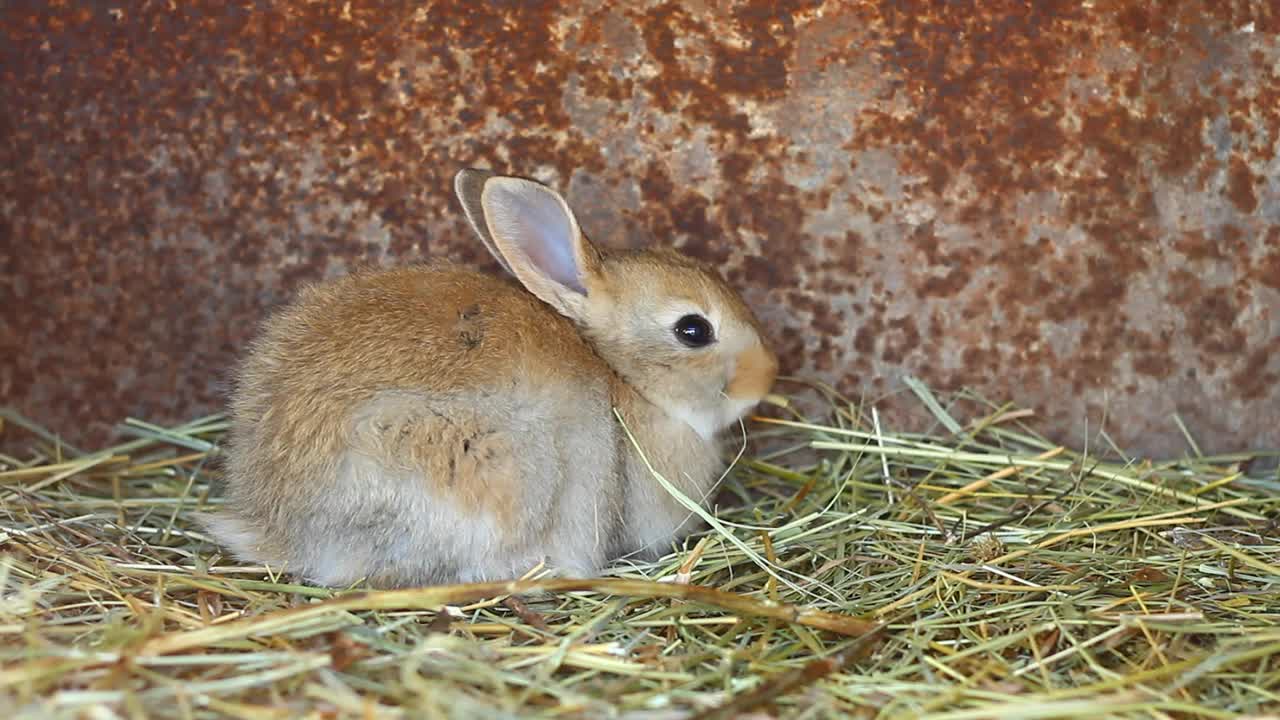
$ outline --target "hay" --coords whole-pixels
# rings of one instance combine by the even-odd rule
[[[270,569],[237,566],[218,555],[189,518],[205,506],[223,421],[216,416],[169,428],[131,420],[122,427],[132,440],[94,453],[79,451],[9,411],[0,416],[9,446],[21,435],[30,454],[0,458],[0,701],[7,717],[451,718],[456,717],[927,717],[932,718],[1051,717],[1220,718],[1280,709],[1280,482],[1272,453],[1207,457],[1190,440],[1188,457],[1167,462],[1138,461],[1109,446],[1106,457],[1054,446],[1027,428],[1032,414],[960,396],[941,398],[916,381],[907,386],[938,424],[928,435],[892,433],[878,417],[822,388],[823,417],[803,418],[789,408],[753,427],[768,452],[740,460],[725,486],[714,528],[656,564],[619,563],[600,581],[548,580],[535,569],[521,582],[383,592],[333,591],[297,585]]]

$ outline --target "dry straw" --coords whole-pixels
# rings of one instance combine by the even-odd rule
[[[98,452],[82,452],[10,411],[0,413],[4,443],[20,457],[0,457],[0,716],[17,718],[281,718],[728,717],[1039,718],[1223,718],[1274,713],[1280,706],[1280,481],[1273,452],[1208,457],[1189,440],[1187,457],[1165,462],[1130,460],[1112,446],[1103,454],[1075,452],[1046,441],[1029,428],[1033,415],[964,395],[941,398],[913,380],[907,387],[937,425],[933,434],[892,433],[878,414],[818,386],[821,410],[805,418],[779,397],[772,417],[753,424],[755,456],[740,456],[717,499],[711,529],[655,564],[618,563],[602,580],[552,580],[534,568],[523,581],[381,592],[333,591],[296,584],[278,569],[243,567],[221,557],[191,521],[192,513],[217,503],[207,495],[224,422],[217,416],[170,428],[130,420],[122,428],[131,440]]]

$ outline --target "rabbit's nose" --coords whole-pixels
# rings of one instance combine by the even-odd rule
[[[736,357],[733,375],[725,389],[725,394],[736,400],[757,400],[763,397],[772,386],[777,374],[778,362],[775,356],[761,344],[754,344]]]

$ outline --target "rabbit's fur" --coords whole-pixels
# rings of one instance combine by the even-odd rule
[[[459,198],[478,235],[518,283],[443,263],[361,272],[309,288],[267,321],[239,369],[225,464],[225,508],[204,518],[210,533],[242,560],[270,564],[317,584],[393,586],[512,578],[544,561],[564,575],[593,576],[612,558],[637,551],[652,556],[697,527],[697,519],[659,486],[613,414],[617,410],[654,467],[693,499],[705,499],[724,466],[719,434],[759,401],[772,385],[778,365],[750,311],[713,271],[674,251],[601,252],[584,237],[565,201],[552,190],[531,181],[463,170],[455,183]],[[671,327],[689,314],[703,315],[715,332],[715,342],[704,348],[679,343]]]

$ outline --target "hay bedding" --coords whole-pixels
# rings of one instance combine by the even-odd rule
[[[0,704],[17,718],[232,717],[236,718],[773,717],[989,718],[1024,717],[1222,718],[1275,713],[1280,706],[1280,484],[1274,453],[1202,457],[1189,433],[1187,458],[1158,463],[1056,447],[1034,433],[1032,414],[962,396],[940,398],[914,381],[909,387],[938,422],[930,435],[891,434],[875,414],[819,388],[824,410],[806,418],[787,408],[751,430],[772,451],[738,460],[710,530],[656,564],[617,564],[608,578],[592,581],[541,581],[535,568],[523,583],[381,592],[335,591],[296,585],[269,568],[240,567],[220,557],[189,518],[206,505],[222,419],[213,416],[168,429],[132,420],[121,426],[130,440],[99,452],[80,452],[10,411],[3,414],[5,442],[26,448],[22,457],[0,457]]]

